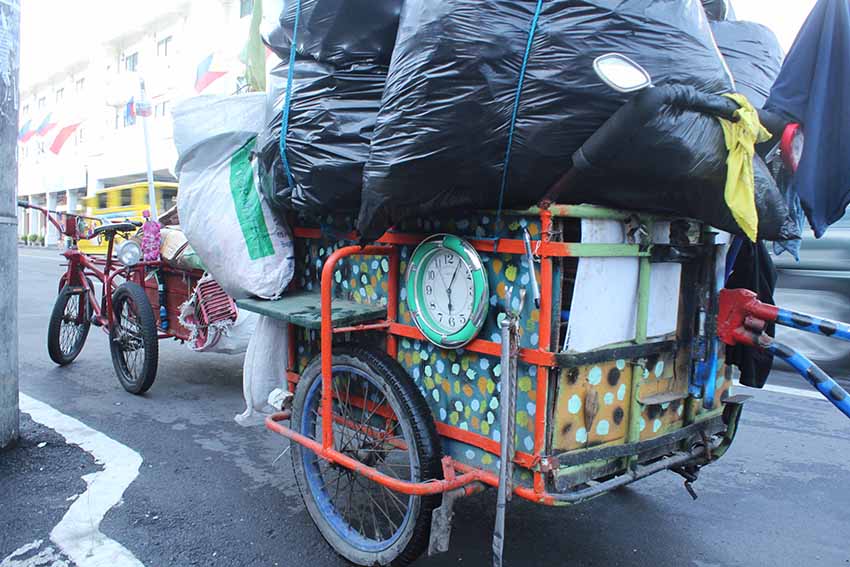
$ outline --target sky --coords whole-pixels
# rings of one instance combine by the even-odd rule
[[[178,2],[170,0],[21,0],[21,84],[25,87],[42,78],[52,70],[62,68],[84,57],[87,51],[97,45],[106,31],[129,17],[142,26],[144,14],[157,13],[164,7],[172,8]],[[755,21],[767,25],[776,33],[786,51],[790,47],[797,32],[814,4],[816,0],[732,0],[738,19]]]

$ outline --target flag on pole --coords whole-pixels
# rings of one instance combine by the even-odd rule
[[[20,128],[19,132],[19,136],[18,138],[20,142],[26,143],[32,136],[34,132],[31,129],[31,118]]]
[[[51,121],[52,115],[51,113],[48,113],[36,131],[38,136],[43,137],[58,124],[55,122]]]
[[[131,97],[126,104],[125,109],[125,124],[134,124],[136,116],[136,107],[134,97]]]
[[[199,93],[205,89],[213,82],[227,73],[223,71],[211,71],[212,62],[213,58],[213,54],[210,54],[198,65],[196,75],[195,90]]]
[[[147,117],[151,116],[153,112],[153,108],[150,102],[146,100],[141,100],[135,103],[135,115],[143,117]]]
[[[82,123],[73,123],[60,129],[56,137],[50,147],[50,151],[57,155],[59,154],[68,139],[79,127]]]

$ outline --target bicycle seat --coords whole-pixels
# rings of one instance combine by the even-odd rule
[[[116,232],[127,232],[134,231],[139,227],[135,224],[130,222],[122,222],[120,223],[111,223],[102,225],[95,228],[92,232],[92,236],[97,236],[101,234],[106,234],[109,239],[113,237]]]

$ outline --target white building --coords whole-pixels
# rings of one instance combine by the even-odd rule
[[[132,16],[114,18],[108,29],[67,29],[69,44],[88,33],[99,33],[95,48],[85,50],[85,54],[54,68],[41,68],[21,80],[20,123],[26,141],[19,141],[19,199],[61,211],[78,211],[80,199],[103,188],[144,180],[146,169],[142,120],[127,113],[129,99],[139,100],[139,79],[143,77],[154,113],[148,120],[153,168],[157,180],[172,181],[176,154],[172,138],[171,108],[177,101],[197,94],[196,81],[199,68],[211,55],[209,70],[216,79],[203,89],[203,94],[234,94],[244,83],[245,67],[239,57],[248,40],[250,17],[256,0],[174,0],[167,2],[135,3]],[[43,235],[47,245],[57,243],[58,235],[37,212],[19,210],[19,235]],[[32,134],[44,123],[42,132]],[[62,145],[63,134],[70,134]]]

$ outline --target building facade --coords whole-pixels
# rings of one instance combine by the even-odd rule
[[[44,69],[33,83],[21,85],[18,198],[58,211],[81,211],[82,199],[103,188],[146,180],[146,164],[142,118],[135,112],[143,79],[152,114],[147,119],[152,166],[157,181],[175,181],[173,170],[177,157],[173,142],[171,108],[182,99],[201,94],[232,94],[244,86],[245,66],[240,57],[247,43],[254,0],[176,0],[164,10],[133,15],[126,23],[106,32],[105,41],[79,61],[54,69]],[[50,245],[58,243],[59,235],[38,212],[19,210],[19,235]],[[69,35],[87,32],[69,29]]]

